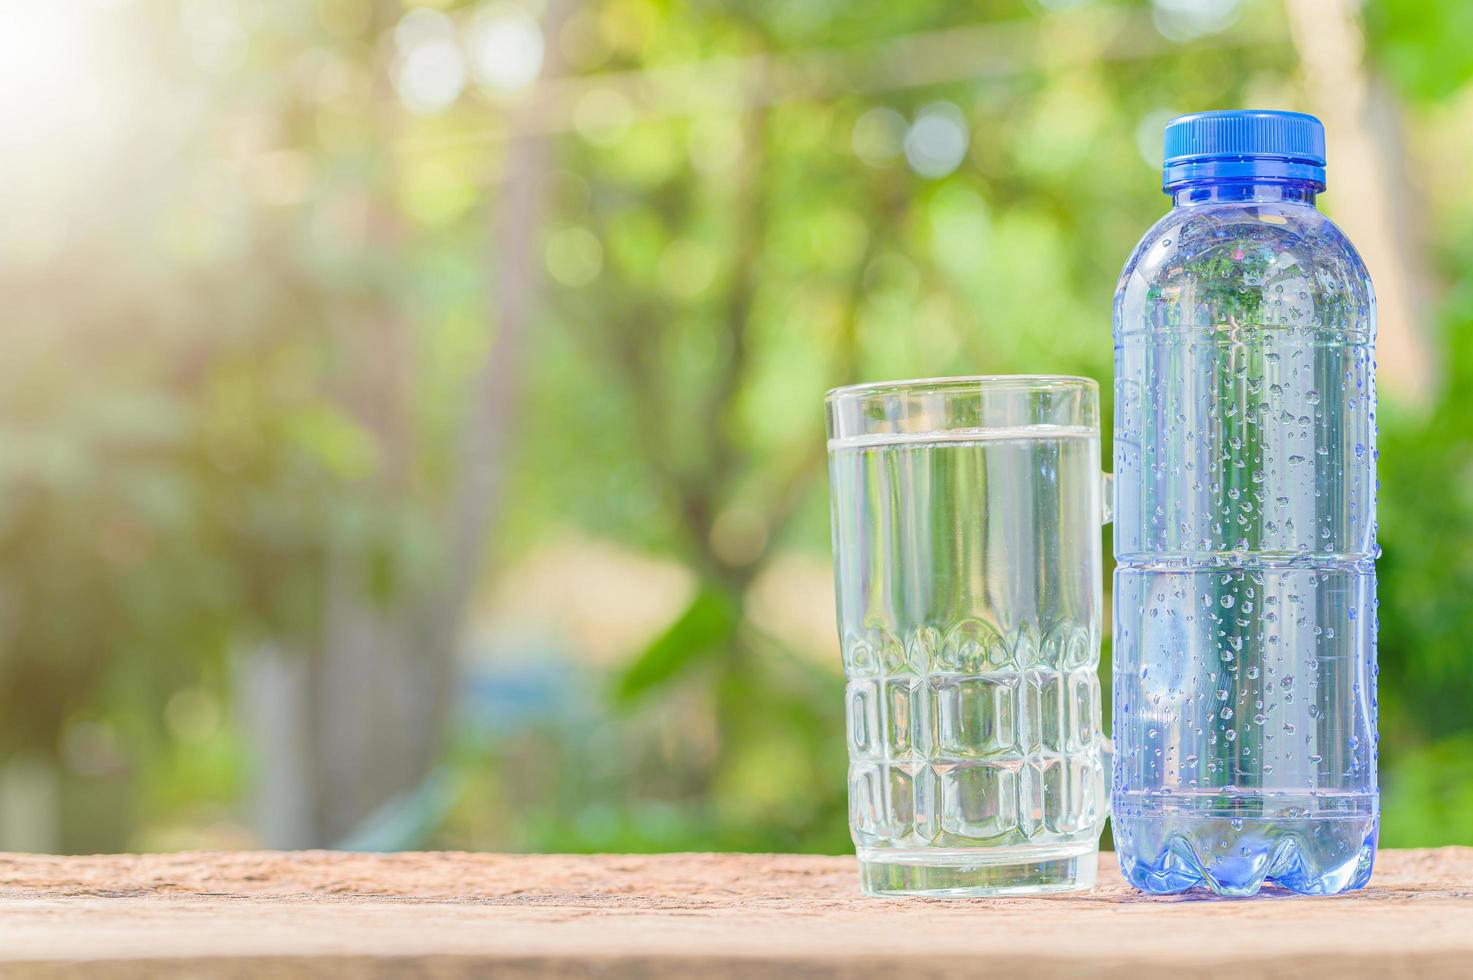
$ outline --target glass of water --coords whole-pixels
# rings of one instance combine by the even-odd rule
[[[1101,525],[1106,518],[1099,443],[1098,388],[1092,380],[1068,377],[996,376],[881,383],[835,389],[826,397],[838,622],[846,679],[850,822],[867,894],[990,895],[1043,893],[1088,888],[1096,877],[1098,842],[1108,807],[1098,665],[1101,630]]]

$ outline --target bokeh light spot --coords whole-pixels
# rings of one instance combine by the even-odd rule
[[[892,165],[902,154],[907,131],[907,122],[900,113],[887,107],[877,107],[867,111],[856,120],[852,133],[851,141],[855,154],[867,165],[878,168]]]
[[[717,175],[730,172],[740,163],[744,145],[744,138],[739,125],[732,116],[701,116],[692,123],[687,135],[687,151],[692,164],[704,173]]]
[[[558,282],[568,287],[582,287],[592,282],[601,274],[603,263],[603,248],[598,238],[588,229],[581,227],[573,227],[556,231],[549,236],[545,251],[544,262],[549,275]]]
[[[1142,159],[1153,169],[1159,169],[1163,163],[1164,135],[1165,125],[1179,114],[1175,109],[1159,108],[1146,113],[1137,124],[1134,135],[1136,147]]]
[[[937,101],[923,108],[905,136],[904,150],[907,161],[916,173],[927,178],[940,178],[952,173],[964,159],[968,148],[968,129],[962,113],[953,103]]]
[[[427,8],[415,8],[405,13],[395,26],[393,34],[395,45],[400,54],[407,54],[421,44],[439,41],[453,41],[455,36],[454,25],[446,15],[436,10]]]
[[[180,9],[181,24],[188,36],[191,59],[204,71],[218,75],[227,75],[244,66],[248,49],[248,37],[236,14],[233,3],[228,0],[188,0]]]
[[[499,3],[487,7],[477,15],[472,25],[468,42],[473,71],[478,82],[490,90],[508,92],[523,89],[535,80],[542,66],[544,55],[544,39],[539,25],[525,10],[515,4]]]
[[[765,551],[768,538],[768,529],[762,515],[752,508],[742,505],[735,505],[719,513],[712,525],[709,534],[711,548],[720,559],[733,566],[746,566],[756,561]]]
[[[218,700],[207,690],[192,687],[182,689],[174,693],[165,705],[164,714],[165,723],[171,735],[181,742],[198,743],[206,741],[216,733],[220,726],[221,712]]]
[[[708,290],[713,283],[716,269],[715,259],[710,250],[699,242],[688,239],[681,239],[671,243],[662,253],[657,272],[658,280],[662,290],[673,296],[684,299],[694,299]]]
[[[1163,36],[1172,41],[1185,42],[1225,31],[1236,22],[1240,7],[1240,0],[1152,0],[1152,19],[1157,29]]]
[[[453,25],[445,15],[433,10],[421,8],[406,13],[395,29],[395,43],[401,53],[395,64],[392,79],[395,89],[406,108],[415,113],[433,113],[445,109],[455,101],[465,87],[467,71],[464,57],[456,41]]]

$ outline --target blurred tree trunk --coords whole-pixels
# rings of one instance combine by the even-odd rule
[[[473,380],[450,511],[445,533],[449,551],[448,579],[444,590],[431,605],[432,627],[439,632],[456,632],[480,572],[487,533],[493,525],[502,503],[506,459],[522,392],[523,350],[540,283],[538,239],[545,203],[540,185],[550,163],[551,144],[541,120],[544,113],[543,100],[535,88],[509,120],[505,175],[493,233],[494,253],[487,277],[494,290],[492,303],[496,329],[492,350]],[[543,36],[549,38],[543,76],[557,69],[555,37],[563,20],[562,4],[552,3],[543,17]]]
[[[1422,322],[1428,288],[1419,258],[1426,252],[1417,234],[1416,203],[1406,177],[1400,109],[1366,64],[1364,39],[1354,0],[1286,0],[1292,34],[1302,62],[1304,79],[1311,106],[1326,124],[1330,191],[1336,219],[1363,256],[1375,285],[1378,312],[1377,379],[1381,388],[1403,403],[1430,404],[1437,380]]]
[[[549,138],[537,124],[540,105],[533,94],[509,122],[503,188],[495,212],[495,251],[487,280],[493,284],[494,344],[473,381],[448,514],[440,531],[441,571],[424,587],[385,601],[370,594],[360,557],[329,555],[320,645],[310,652],[264,647],[245,661],[241,704],[259,767],[251,810],[255,829],[267,846],[290,848],[332,846],[352,834],[355,846],[377,849],[409,848],[420,842],[354,831],[420,785],[436,765],[453,702],[456,663],[465,608],[481,571],[487,535],[500,510],[502,478],[519,403],[524,343],[539,286],[536,240],[543,213],[539,184],[550,157]],[[342,343],[354,379],[344,397],[358,421],[375,434],[382,462],[380,491],[392,496],[412,493],[413,421],[407,374],[411,369],[409,326],[381,294],[372,309],[359,311]],[[389,191],[370,217],[370,226],[391,255],[403,231]],[[396,3],[382,3],[371,30],[376,34],[391,26],[401,7]],[[383,141],[392,142],[392,109],[374,109],[387,117],[379,126]],[[545,36],[554,37],[559,13],[552,8],[544,18]],[[393,106],[394,94],[386,90],[375,94],[375,106]]]

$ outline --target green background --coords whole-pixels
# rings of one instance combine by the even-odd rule
[[[6,209],[0,256],[7,321],[0,364],[0,847],[76,851],[258,846],[453,847],[525,850],[847,850],[842,704],[829,575],[821,393],[854,380],[1035,371],[1093,376],[1109,401],[1111,294],[1130,247],[1168,205],[1159,191],[1160,126],[1175,112],[1248,105],[1322,111],[1324,51],[1296,43],[1293,2],[1234,0],[971,2],[441,2],[81,0],[15,14],[0,74]],[[1332,126],[1329,213],[1379,200],[1394,218],[1369,254],[1395,255],[1416,302],[1382,336],[1425,352],[1381,379],[1380,703],[1385,846],[1473,844],[1473,419],[1463,398],[1473,383],[1473,191],[1464,166],[1473,147],[1473,8],[1456,0],[1373,2],[1347,11],[1339,63],[1358,89],[1378,183],[1337,184]],[[541,84],[519,61],[541,43]]]

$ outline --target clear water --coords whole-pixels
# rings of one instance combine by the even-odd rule
[[[1112,825],[1123,872],[1134,885],[1156,893],[1201,886],[1230,895],[1254,894],[1268,880],[1301,893],[1326,894],[1362,886],[1370,876],[1378,822],[1375,674],[1375,399],[1373,373],[1374,306],[1364,268],[1343,235],[1309,204],[1267,201],[1180,206],[1150,232],[1128,264],[1116,300],[1116,554],[1114,642],[1115,760]]]
[[[851,831],[871,891],[1030,891],[1079,885],[1079,875],[1093,875],[1095,848],[1108,809],[1100,744],[1101,694],[1097,671],[1101,623],[1099,441],[1091,428],[1031,426],[908,438],[891,436],[830,443],[838,613],[846,677]]]

